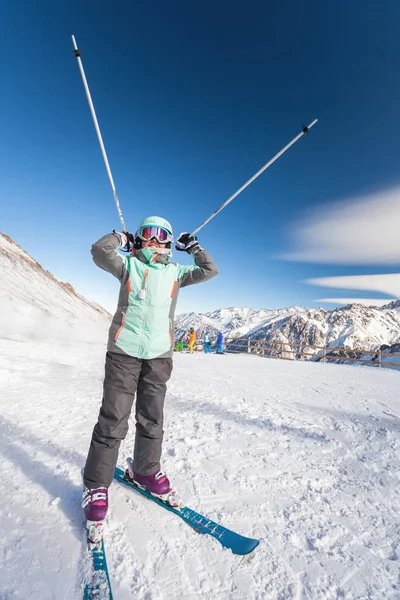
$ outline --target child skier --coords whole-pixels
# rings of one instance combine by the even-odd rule
[[[211,353],[211,338],[209,332],[207,331],[204,336],[204,352],[207,353]]]
[[[84,472],[83,508],[87,521],[104,521],[108,508],[108,488],[112,482],[120,444],[128,432],[128,421],[136,392],[136,404],[135,408],[136,426],[132,477],[134,482],[168,502],[171,490],[170,482],[160,467],[163,432],[163,412],[166,384],[171,375],[173,347],[174,315],[179,289],[185,286],[205,281],[217,275],[218,271],[211,257],[190,233],[182,233],[176,242],[176,250],[188,252],[194,259],[194,265],[181,265],[170,262],[173,233],[169,222],[159,217],[149,217],[141,223],[136,234],[114,232],[103,237],[92,246],[93,259],[97,266],[117,277],[121,284],[117,309],[110,328],[106,358],[102,406],[93,433]],[[129,256],[121,256],[116,249],[131,251]]]
[[[216,347],[216,353],[218,354],[222,354],[223,352],[223,347],[224,337],[222,333],[223,332],[219,332],[217,336]]]
[[[189,353],[193,353],[193,350],[196,339],[196,333],[194,329],[195,328],[190,328],[189,339]]]

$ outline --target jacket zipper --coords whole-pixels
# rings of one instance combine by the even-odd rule
[[[145,269],[144,274],[144,276],[141,289],[139,291],[138,295],[139,299],[144,300],[146,297],[146,288],[149,271],[148,269]]]
[[[146,296],[147,296],[146,292],[147,292],[146,288],[148,280],[149,273],[149,269],[145,269],[144,274],[144,279],[141,290],[140,290],[138,295],[140,299],[144,301],[144,306],[143,321],[140,339],[139,348],[139,353],[142,352],[143,344],[143,329],[145,325],[146,316],[147,312],[147,308],[148,306]]]

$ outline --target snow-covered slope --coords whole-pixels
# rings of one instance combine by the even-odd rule
[[[292,348],[291,344],[299,344],[374,350],[385,344],[390,346],[400,342],[400,300],[379,308],[356,304],[349,305],[329,311],[322,309],[309,309],[295,306],[287,309],[254,311],[248,308],[244,309],[230,308],[200,315],[194,313],[179,315],[176,320],[177,335],[182,338],[192,325],[197,331],[200,337],[206,329],[214,335],[220,330],[228,337],[248,337],[255,340],[275,341],[285,344],[288,350]]]
[[[104,341],[111,317],[103,308],[87,300],[75,292],[71,285],[61,282],[43,268],[39,264],[8,237],[0,233],[0,317],[1,337],[8,337],[23,340],[29,337],[77,340]]]
[[[260,360],[255,356],[220,356],[199,354],[175,356],[175,367],[166,398],[163,464],[187,504],[245,535],[262,540],[252,559],[243,561],[206,536],[199,536],[177,518],[123,486],[111,485],[106,548],[115,600],[196,600],[394,600],[400,597],[399,475],[400,455],[400,372],[341,365]],[[0,549],[0,600],[82,600],[85,576],[88,570],[81,502],[81,473],[101,401],[105,346],[109,315],[62,284],[5,236],[0,236]],[[206,325],[254,335],[254,330],[280,323],[285,336],[309,313],[294,306],[286,311],[221,310],[206,316]],[[132,453],[134,423],[121,447],[119,465]],[[394,332],[399,306],[391,306],[380,324],[382,332],[389,317]],[[343,312],[343,323],[333,320],[339,332],[352,330]],[[373,330],[362,310],[363,333]],[[315,313],[315,327],[322,327]]]
[[[207,536],[200,536],[174,516],[123,486],[111,485],[106,550],[115,600],[303,600],[397,600],[400,596],[400,492],[400,372],[352,366],[265,360],[252,356],[178,354],[167,394],[163,465],[188,505],[238,531],[262,541],[251,560],[241,560]],[[80,474],[101,400],[104,357],[104,345],[62,344],[57,354],[50,341],[21,342],[0,340],[0,481],[0,599],[81,600],[86,569]],[[119,465],[132,451],[134,423],[121,447]]]

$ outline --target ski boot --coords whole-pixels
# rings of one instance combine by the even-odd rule
[[[124,478],[131,483],[144,490],[146,490],[153,496],[172,507],[179,508],[184,505],[175,490],[171,488],[170,482],[165,473],[161,471],[151,475],[141,475],[135,472],[133,468],[133,461],[130,457],[127,461],[128,467],[125,472]]]
[[[84,513],[87,520],[86,527],[88,530],[88,540],[93,545],[97,545],[101,543],[104,533],[104,521],[106,517],[108,508],[108,489],[104,487],[93,489],[91,489],[84,487],[83,494],[82,508],[84,509]]]

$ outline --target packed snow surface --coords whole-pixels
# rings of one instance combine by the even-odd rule
[[[106,549],[114,600],[221,599],[310,600],[400,599],[400,371],[365,367],[284,361],[241,355],[176,355],[175,368],[167,393],[163,465],[188,506],[245,535],[261,539],[261,544],[249,559],[236,556],[209,537],[198,535],[176,517],[131,490],[114,482],[111,488]],[[101,400],[105,345],[80,341],[12,338],[9,334],[0,338],[0,558],[0,600],[76,600],[82,598],[87,565],[82,512],[80,506],[82,469]],[[120,450],[120,467],[131,453],[133,426]]]

